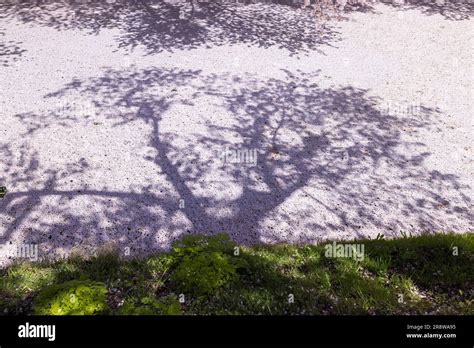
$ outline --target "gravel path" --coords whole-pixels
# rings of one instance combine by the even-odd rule
[[[227,231],[239,243],[317,242],[330,238],[344,239],[446,231],[473,232],[473,64],[473,27],[470,20],[450,20],[439,14],[428,14],[418,9],[403,10],[383,5],[374,6],[371,11],[345,13],[345,20],[328,23],[325,28],[316,28],[308,16],[283,5],[216,6],[195,9],[193,21],[188,10],[175,13],[173,5],[130,6],[128,11],[119,5],[106,13],[91,13],[85,8],[77,12],[52,4],[36,10],[7,7],[0,12],[0,184],[9,191],[0,202],[0,263],[9,262],[13,248],[25,244],[38,244],[41,257],[113,246],[137,255],[164,248],[184,233]]]

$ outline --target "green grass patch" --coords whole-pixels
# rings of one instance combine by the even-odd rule
[[[337,314],[474,314],[474,234],[436,234],[390,240],[379,239],[337,243],[364,245],[364,257],[329,257],[324,245],[260,245],[251,247],[237,246],[224,233],[211,236],[187,236],[175,242],[169,252],[156,254],[142,259],[121,259],[116,253],[107,252],[88,259],[74,257],[54,262],[18,263],[0,270],[0,306],[3,313],[21,313],[63,315],[92,314],[153,315],[202,314],[240,315],[245,314],[293,315],[310,314],[314,315]]]

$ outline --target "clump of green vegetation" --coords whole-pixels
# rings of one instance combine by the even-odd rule
[[[97,282],[72,280],[68,282],[47,287],[40,291],[33,301],[33,312],[37,315],[89,315],[102,313],[107,309],[106,298],[107,290],[105,284]]]
[[[180,288],[182,293],[188,293],[197,296],[204,296],[209,294],[224,286],[228,285],[238,277],[236,272],[241,261],[232,255],[235,245],[226,234],[221,233],[214,236],[208,237],[200,235],[189,235],[172,244],[172,254],[177,265],[171,277],[171,280],[176,288]]]
[[[151,286],[156,290],[160,288],[164,287],[171,274],[173,267],[175,264],[175,259],[172,255],[168,254],[159,254],[149,257],[145,262],[145,269],[149,277],[149,282]]]

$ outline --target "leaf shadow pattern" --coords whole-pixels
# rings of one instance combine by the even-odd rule
[[[474,3],[469,0],[439,0],[435,1],[415,0],[406,0],[402,2],[390,0],[381,0],[382,3],[392,6],[401,10],[411,10],[416,9],[427,15],[434,15],[438,14],[442,16],[447,20],[461,21],[462,20],[469,20],[474,14]]]
[[[6,34],[0,32],[0,64],[4,67],[8,67],[13,63],[19,60],[26,51],[25,49],[21,48],[21,42],[9,41],[3,41],[2,37]]]
[[[0,201],[1,243],[34,243],[40,245],[43,256],[74,250],[90,251],[109,242],[134,254],[144,254],[168,247],[171,241],[186,233],[214,233],[226,230],[238,243],[313,243],[329,239],[372,237],[378,233],[396,237],[404,229],[416,234],[443,230],[467,231],[473,222],[472,204],[467,192],[470,188],[455,175],[428,169],[423,163],[431,155],[423,142],[406,136],[434,126],[441,111],[423,106],[420,115],[391,115],[380,111],[380,99],[368,95],[367,91],[352,87],[324,88],[315,83],[317,75],[281,71],[282,77],[260,80],[248,75],[206,74],[198,70],[152,68],[131,70],[105,70],[103,76],[86,80],[74,80],[62,89],[44,96],[52,101],[86,99],[95,107],[94,116],[88,117],[69,109],[16,115],[25,126],[26,133],[21,136],[21,144],[5,144],[0,149],[5,169],[0,179],[11,187],[6,197]],[[56,140],[49,137],[57,131],[68,132],[68,137],[86,139],[56,161],[32,150],[35,139],[48,139],[52,147]],[[255,151],[257,161],[226,161],[224,154],[236,150]],[[65,138],[60,138],[58,147],[65,146]]]
[[[31,1],[6,3],[0,6],[4,18],[15,18],[24,22],[54,28],[58,30],[79,29],[95,34],[104,29],[118,29],[122,32],[116,38],[120,47],[131,49],[141,46],[149,55],[165,51],[187,50],[203,47],[220,46],[230,44],[242,44],[267,48],[276,47],[288,50],[293,55],[307,52],[336,42],[338,33],[334,27],[326,25],[324,30],[318,29],[311,14],[293,7],[260,2],[247,4],[231,1],[204,2],[188,1],[141,0],[137,1],[119,0],[109,4],[105,2],[84,2],[69,0],[60,2],[54,1]]]

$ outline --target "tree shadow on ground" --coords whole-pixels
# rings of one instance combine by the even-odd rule
[[[292,7],[259,2],[247,5],[234,2],[196,2],[180,1],[176,2],[156,0],[148,1],[115,1],[110,4],[103,2],[83,3],[73,0],[64,2],[46,1],[31,1],[0,5],[5,18],[15,18],[25,22],[54,28],[59,30],[74,29],[88,30],[92,33],[97,33],[103,29],[119,29],[122,33],[116,37],[120,46],[131,49],[141,46],[149,54],[165,51],[171,51],[232,44],[243,44],[268,48],[277,47],[288,50],[294,55],[312,50],[319,50],[320,46],[329,45],[336,41],[337,32],[328,26],[322,31],[317,29],[313,17],[308,13]]]
[[[381,0],[382,3],[392,6],[401,10],[411,10],[416,9],[427,15],[435,15],[439,14],[448,20],[469,20],[474,14],[474,3],[469,0],[440,0],[436,1],[414,0],[406,0],[402,2],[390,0]]]
[[[51,111],[16,115],[26,130],[17,143],[2,145],[2,181],[11,191],[0,202],[2,243],[39,243],[44,255],[75,249],[85,250],[108,243],[131,248],[133,254],[161,249],[184,233],[214,233],[226,230],[234,240],[244,244],[288,242],[292,243],[315,242],[329,238],[362,237],[375,230],[394,237],[401,229],[416,232],[433,232],[447,228],[457,230],[472,226],[473,218],[468,190],[455,175],[427,169],[423,163],[430,155],[424,144],[406,137],[435,126],[439,111],[424,106],[417,115],[391,115],[380,110],[381,101],[354,87],[323,88],[312,82],[317,76],[286,72],[281,78],[259,80],[247,75],[205,75],[201,71],[153,68],[140,70],[106,70],[102,77],[73,81],[62,89],[46,96],[51,102]],[[73,149],[62,156],[35,152],[35,140],[44,139],[52,146],[57,142],[66,146],[65,138],[53,138],[58,132],[71,141],[82,139]],[[255,151],[256,162],[241,157],[236,161],[227,161],[223,154],[242,150]],[[79,99],[88,101],[95,108],[91,114],[78,112],[77,107],[65,108],[68,102]],[[108,134],[115,134],[104,143],[99,142]]]

